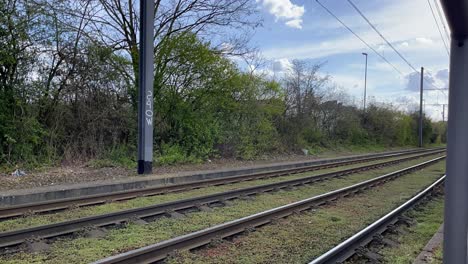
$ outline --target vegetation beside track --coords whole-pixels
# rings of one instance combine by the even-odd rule
[[[412,263],[414,259],[418,256],[427,243],[438,230],[443,222],[444,201],[443,197],[438,197],[415,210],[409,211],[406,215],[415,221],[415,224],[408,227],[400,226],[400,228],[406,233],[399,235],[389,235],[388,237],[395,241],[399,242],[399,247],[386,247],[379,252],[384,256],[385,263],[400,264]],[[441,263],[441,256],[440,254],[436,254],[434,261],[429,263]],[[441,253],[441,249],[440,248],[437,252]]]
[[[231,184],[218,186],[214,186],[177,193],[171,193],[163,195],[158,195],[150,197],[142,197],[126,201],[110,203],[101,205],[86,207],[76,208],[64,211],[46,215],[38,214],[4,221],[0,221],[0,232],[41,225],[89,216],[113,212],[128,209],[146,206],[166,202],[210,194],[259,185],[301,178],[325,173],[332,172],[374,164],[401,159],[402,157],[396,157],[350,165],[296,174],[285,176],[242,182]],[[392,171],[396,168],[400,168],[419,163],[434,158],[436,155],[417,159],[388,167],[383,170],[379,169],[374,169],[370,175],[380,175],[385,171]],[[404,157],[412,157],[418,155],[409,155]]]
[[[437,249],[434,255],[435,256],[431,263],[432,264],[443,264],[443,248],[441,247]]]
[[[1,258],[1,263],[23,263],[47,261],[51,263],[82,263],[92,261],[107,256],[167,239],[241,217],[316,195],[355,183],[398,169],[409,165],[409,164],[385,168],[379,171],[372,171],[349,176],[341,179],[336,179],[308,186],[299,187],[295,190],[259,195],[252,201],[235,200],[232,206],[216,208],[211,212],[195,212],[187,215],[184,219],[162,218],[147,225],[127,224],[125,229],[111,229],[105,238],[97,239],[81,237],[76,239],[63,238],[53,244],[51,253],[31,254],[23,253]],[[403,176],[406,181],[402,179],[394,182],[405,182],[396,186],[410,192],[432,181],[442,169],[443,162],[423,170],[426,177],[413,177],[419,173]],[[295,240],[290,236],[285,236],[284,241]],[[323,229],[319,224],[312,229]],[[339,205],[343,201],[356,199],[355,198],[340,200]],[[344,220],[339,220],[341,224],[347,225]],[[386,203],[380,198],[380,203]],[[259,252],[254,253],[258,254],[262,251],[261,247]],[[392,182],[385,185],[396,184]],[[384,207],[380,214],[386,209]],[[428,172],[438,170],[432,173]],[[369,191],[374,193],[377,191]]]

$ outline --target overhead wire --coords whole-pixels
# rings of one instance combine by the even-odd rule
[[[451,39],[450,35],[448,32],[447,27],[445,22],[444,17],[442,14],[440,4],[439,6],[438,0],[434,0],[436,8],[438,14],[446,36],[450,44]],[[441,92],[446,96],[448,95],[443,91],[447,89],[440,89]],[[448,55],[450,55],[450,50],[449,52],[446,44],[446,47]],[[431,10],[432,12],[432,8],[429,2],[429,6],[431,7]],[[440,34],[440,30],[439,28],[439,32]],[[436,23],[437,25],[437,20]],[[434,17],[434,14],[433,15]],[[435,20],[435,17],[434,18]]]
[[[438,22],[436,17],[432,6],[430,2],[430,0],[427,0],[428,3],[433,17],[435,22],[441,38],[443,42],[448,55],[450,55],[450,53],[448,47],[444,38]]]
[[[391,66],[399,73],[403,76],[406,76],[398,69],[383,56],[372,47],[340,19],[330,10],[325,6],[318,0],[315,1],[323,8],[333,17],[339,22],[349,31],[359,39],[375,53],[386,62]],[[408,65],[415,72],[420,74],[420,72],[401,54],[378,30],[362,12],[358,9],[356,5],[349,0],[347,1],[351,4],[371,26],[384,40]],[[429,80],[424,75],[424,79],[427,83],[437,89],[432,90],[441,90],[441,92],[445,94],[442,90],[445,90],[436,86]]]
[[[447,38],[450,42],[451,39],[450,34],[449,35],[448,31],[446,24],[446,21],[444,20],[444,16],[442,15],[441,8],[439,4],[438,0],[434,0],[437,12],[438,13],[439,17]]]
[[[378,52],[369,44],[355,32],[340,19],[329,9],[318,0],[315,1],[344,27],[363,43],[377,55],[399,73],[400,75],[405,76],[402,72],[391,63],[382,55]],[[367,18],[365,18],[368,22],[378,33],[395,51],[408,65],[415,72],[420,74],[420,72],[416,70],[406,58],[391,45],[376,28],[372,24]],[[446,96],[448,95],[443,91],[447,89],[440,88],[434,85],[431,80],[429,80],[423,75],[424,80],[430,85],[437,89],[428,89],[431,90],[437,90],[441,92]],[[366,16],[359,11],[364,18]],[[439,27],[439,33],[442,35]],[[446,45],[445,43],[444,41],[444,45]],[[432,11],[432,6],[431,9]]]
[[[405,76],[400,70],[391,63],[382,55],[378,52],[369,44],[356,33],[341,20],[332,12],[318,0],[315,1],[333,17],[344,27],[349,31],[362,42],[377,55],[388,64],[396,71],[400,74],[400,75]]]
[[[349,3],[360,15],[372,28],[397,54],[401,59],[405,61],[408,66],[416,72],[418,72],[418,70],[401,54],[383,35],[370,21],[361,11],[351,0],[347,0]]]
[[[420,72],[404,57],[395,47],[375,26],[364,14],[352,1],[353,0],[347,0],[348,2],[370,26],[387,44],[413,71],[419,73],[420,75]],[[439,90],[446,95],[442,88],[440,88],[433,84],[431,80],[429,80],[426,76],[422,76],[427,83],[437,89],[432,89],[434,90]]]

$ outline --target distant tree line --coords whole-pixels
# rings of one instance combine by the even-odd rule
[[[229,57],[238,56],[248,60],[252,51],[248,46],[246,36],[261,24],[256,13],[255,2],[248,0],[183,0],[169,1],[157,0],[155,12],[155,82],[154,86],[155,126],[154,137],[157,162],[164,163],[195,161],[216,156],[250,159],[262,154],[298,151],[302,149],[326,148],[338,145],[365,145],[404,146],[417,145],[417,114],[407,114],[384,105],[373,104],[365,111],[349,104],[336,92],[328,76],[319,75],[320,65],[312,65],[302,61],[294,61],[291,69],[278,81],[253,71],[242,71]],[[138,62],[138,1],[106,0],[83,1],[67,0],[5,0],[0,2],[0,163],[9,166],[20,163],[34,164],[61,161],[84,161],[96,158],[106,158],[131,163],[135,160],[136,147]],[[445,142],[445,124],[436,124],[425,118],[424,132],[426,143]]]

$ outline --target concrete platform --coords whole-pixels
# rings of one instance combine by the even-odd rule
[[[123,180],[94,182],[66,185],[60,185],[29,189],[15,190],[4,192],[0,195],[0,207],[58,199],[100,194],[149,187],[186,183],[195,181],[219,178],[232,176],[277,170],[294,168],[313,165],[350,160],[365,157],[371,157],[395,153],[401,151],[393,151],[389,152],[385,152],[362,155],[358,155],[348,156],[330,159],[320,159],[303,162],[287,162],[232,169],[188,172],[169,175],[154,175],[138,177]],[[412,149],[404,151],[412,152],[416,149]]]

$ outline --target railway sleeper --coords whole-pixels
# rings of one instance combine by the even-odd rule
[[[186,217],[185,215],[176,211],[172,210],[168,210],[167,209],[166,214],[169,216],[176,219],[181,219]]]
[[[141,218],[137,218],[137,217],[133,219],[132,218],[131,222],[138,225],[146,225],[150,223],[145,220]]]
[[[280,217],[274,217],[270,219],[270,224],[278,224],[282,218]],[[294,213],[298,214],[302,212],[299,211],[295,211]]]
[[[100,227],[94,227],[87,229],[84,234],[85,237],[90,238],[102,238],[106,236],[107,234],[107,229]]]
[[[383,256],[364,247],[361,247],[356,250],[356,254],[362,258],[366,258],[367,259],[367,263],[382,263],[381,261],[383,260]]]
[[[219,201],[223,206],[232,206],[233,204],[233,202],[229,199],[223,199]]]
[[[247,201],[251,201],[254,200],[254,197],[252,196],[256,194],[254,194],[243,194],[245,195],[240,195],[238,199]]]
[[[375,241],[380,244],[390,247],[398,247],[398,246],[400,243],[391,239],[385,237],[381,234],[380,234],[373,236],[373,241]]]
[[[26,247],[26,250],[29,252],[33,253],[37,253],[49,251],[51,246],[44,240],[42,239],[30,239],[25,242]]]
[[[403,224],[409,227],[410,226],[416,223],[415,222],[413,219],[412,219],[406,216],[402,215],[398,217],[398,223]]]
[[[212,238],[209,244],[205,245],[209,248],[214,248],[220,245],[224,242],[222,237],[217,236],[213,238]]]
[[[261,226],[259,225],[249,225],[251,226],[247,226],[244,231],[244,234],[248,234],[256,231],[257,229],[257,227]],[[278,221],[278,218],[276,218],[276,221]],[[268,223],[264,223],[262,224],[266,224]]]
[[[213,209],[207,205],[205,204],[197,204],[196,207],[199,211],[205,212],[209,212],[213,211]]]

